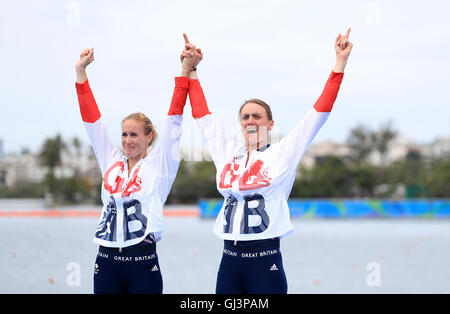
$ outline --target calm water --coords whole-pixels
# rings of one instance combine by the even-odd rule
[[[296,231],[280,243],[288,284],[288,293],[450,293],[450,220],[300,220],[292,220]],[[93,268],[98,247],[91,241],[97,222],[97,218],[0,218],[0,293],[92,293]],[[223,244],[212,232],[213,220],[166,217],[163,238],[157,245],[164,285],[164,293],[214,293],[216,276]],[[67,278],[74,278],[72,265],[79,265],[80,275],[80,286],[68,286]],[[0,201],[0,210],[15,210],[16,206]],[[20,207],[25,210],[38,209],[38,205],[30,202],[28,208]],[[373,262],[377,268],[370,268]]]

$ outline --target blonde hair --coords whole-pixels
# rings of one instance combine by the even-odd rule
[[[269,105],[265,102],[259,99],[250,99],[246,101],[242,104],[239,110],[239,121],[241,118],[241,113],[244,106],[249,103],[255,103],[263,107],[265,110],[268,116],[268,119],[273,121],[271,109]]]
[[[152,134],[152,139],[148,145],[148,147],[149,147],[153,146],[157,139],[158,135],[157,131],[155,127],[152,123],[150,119],[144,114],[139,112],[135,113],[133,113],[129,115],[122,120],[122,123],[126,122],[125,121],[130,119],[143,122],[144,124],[144,133],[147,137],[150,134]]]

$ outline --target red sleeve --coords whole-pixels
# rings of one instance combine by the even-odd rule
[[[97,121],[101,116],[101,115],[99,110],[92,92],[90,88],[88,80],[84,81],[86,82],[80,83],[76,82],[76,87],[78,98],[82,120],[85,122],[93,123]]]
[[[186,101],[189,88],[189,78],[187,77],[176,77],[175,80],[175,86],[171,104],[168,115],[182,115],[183,111]]]
[[[314,106],[317,112],[331,112],[334,103],[337,97],[338,92],[343,78],[343,73],[336,73],[332,71],[330,76],[327,81],[324,89],[321,95],[316,102]]]
[[[190,80],[189,91],[189,95],[190,101],[192,108],[192,114],[195,120],[196,119],[201,118],[208,114],[212,114],[211,113],[208,108],[206,100],[201,86],[199,80]]]

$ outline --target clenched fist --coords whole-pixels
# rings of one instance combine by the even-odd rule
[[[94,60],[94,48],[87,48],[82,51],[80,55],[80,59],[77,61],[76,66],[77,71],[84,70],[85,70],[88,65]]]
[[[86,71],[85,71],[87,66],[94,60],[94,49],[92,48],[87,48],[82,51],[80,55],[80,59],[77,61],[76,66],[77,81],[78,83],[82,83],[86,81],[87,79]]]

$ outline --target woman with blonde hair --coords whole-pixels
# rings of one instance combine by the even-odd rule
[[[181,76],[175,78],[175,88],[165,125],[160,136],[149,118],[142,113],[133,113],[124,118],[121,125],[121,141],[123,152],[114,146],[102,121],[101,115],[89,85],[85,69],[94,59],[94,48],[83,50],[76,65],[77,80],[76,87],[82,119],[101,170],[103,180],[101,195],[103,206],[101,217],[94,238],[99,247],[94,270],[94,293],[162,293],[163,283],[155,245],[161,238],[163,227],[163,207],[176,175],[179,164],[178,154],[182,129],[182,116],[189,86],[189,72],[202,59],[198,56],[183,59]]]

